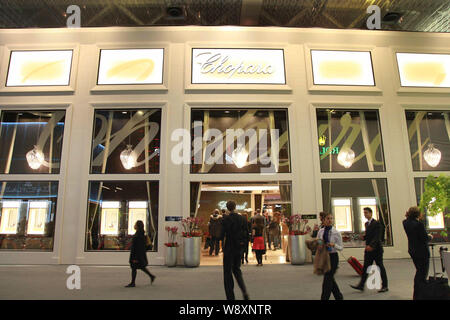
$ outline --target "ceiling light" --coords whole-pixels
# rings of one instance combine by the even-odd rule
[[[33,149],[26,154],[26,159],[30,168],[35,169],[33,170],[39,169],[39,167],[43,164],[44,160],[44,155],[42,151],[35,145]]]
[[[427,150],[425,151],[423,155],[425,160],[428,164],[429,165],[434,168],[435,167],[440,163],[441,157],[441,153],[438,149],[434,147],[434,145],[430,143],[428,146]]]
[[[135,153],[132,148],[132,145],[127,145],[127,148],[121,152],[120,157],[120,159],[124,168],[128,170],[131,169],[136,166],[137,158]]]
[[[232,152],[232,159],[236,167],[241,168],[245,166],[247,161],[247,158],[249,154],[243,145],[239,144],[237,148]]]
[[[340,150],[340,151],[337,158],[338,163],[346,168],[350,168],[352,166],[355,156],[355,154],[353,150],[349,148],[344,148]]]

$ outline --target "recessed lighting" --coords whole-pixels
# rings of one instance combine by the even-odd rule
[[[122,111],[122,114],[127,114],[127,112],[126,111]]]
[[[228,111],[224,111],[224,113],[229,114],[231,112],[227,110]]]

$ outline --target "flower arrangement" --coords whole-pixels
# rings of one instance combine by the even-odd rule
[[[289,218],[284,218],[284,223],[288,225],[289,229],[289,235],[303,235],[307,234],[311,232],[311,228],[306,224],[308,224],[308,220],[306,219],[302,219],[301,215],[299,214],[295,214],[297,215],[293,215]]]
[[[202,236],[202,232],[201,229],[200,229],[203,223],[203,220],[199,218],[192,217],[188,217],[181,220],[181,222],[183,229],[182,236],[187,238],[194,237],[198,237]]]
[[[168,226],[164,229],[167,231],[168,235],[168,242],[164,244],[166,245],[164,246],[171,247],[177,247],[179,246],[177,242],[176,241],[175,242],[178,229],[178,227],[170,227]]]

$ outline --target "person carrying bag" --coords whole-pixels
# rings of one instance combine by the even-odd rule
[[[327,248],[325,244],[319,244],[320,240],[314,240],[317,244],[316,248],[316,254],[314,260],[314,274],[320,275],[324,275],[326,273],[331,270],[330,257]]]

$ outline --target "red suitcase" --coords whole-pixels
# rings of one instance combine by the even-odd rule
[[[363,267],[362,265],[355,257],[351,256],[350,256],[347,261],[359,275],[362,275],[363,271]]]

